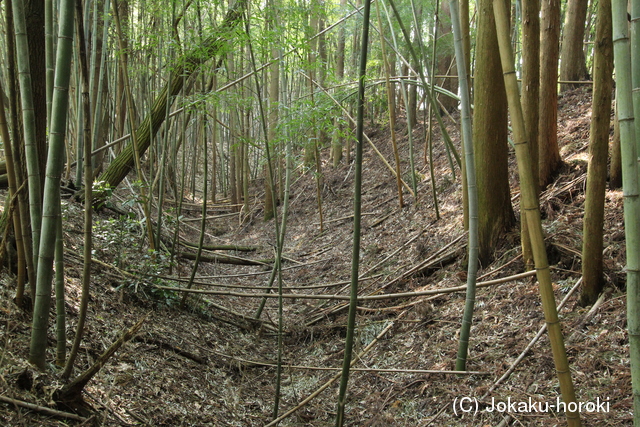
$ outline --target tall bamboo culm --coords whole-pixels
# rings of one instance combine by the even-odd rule
[[[43,370],[46,366],[45,359],[47,340],[47,332],[51,294],[52,268],[59,213],[60,197],[60,181],[63,165],[68,106],[68,90],[70,77],[74,30],[74,0],[62,0],[59,11],[60,20],[56,58],[55,81],[52,103],[52,119],[50,125],[49,143],[44,191],[42,218],[42,233],[40,238],[39,259],[37,271],[36,296],[34,306],[33,322],[30,346],[29,361]]]
[[[19,307],[23,307],[26,278],[25,272],[26,264],[26,257],[32,254],[26,255],[22,238],[22,227],[20,217],[20,213],[14,210],[12,216],[17,253],[17,264],[16,293],[15,302]],[[14,164],[11,141],[5,111],[4,99],[0,95],[0,136],[4,143],[7,169],[7,173],[9,192],[10,197],[14,197],[17,191],[16,176],[14,168]],[[1,81],[0,83],[0,93],[4,93]],[[16,209],[20,210],[20,205],[16,204]]]
[[[369,24],[371,0],[364,0],[362,42],[360,55],[359,80],[357,107],[356,149],[354,181],[354,204],[353,243],[349,310],[342,371],[342,375],[339,392],[335,427],[342,427],[344,422],[347,388],[351,364],[356,319],[358,288],[360,245],[362,167],[364,136],[365,81],[367,65],[367,50],[369,38]]]
[[[640,111],[640,0],[630,0],[630,46],[631,68],[631,82],[633,90],[632,95],[633,105],[634,111]],[[636,122],[634,121],[636,148],[637,152],[640,152],[640,121]]]
[[[556,370],[559,380],[562,397],[565,403],[576,402],[575,393],[571,377],[560,324],[557,311],[544,240],[539,207],[533,175],[532,163],[525,129],[517,79],[514,64],[514,59],[510,41],[509,19],[505,0],[493,0],[493,6],[496,24],[501,59],[514,136],[522,198],[523,212],[526,216],[542,303]],[[581,426],[580,413],[566,410],[567,423],[570,427]]]
[[[631,63],[630,45],[627,15],[627,1],[613,0],[612,7],[614,62],[616,73],[616,97],[620,136],[623,184],[625,230],[627,257],[627,312],[634,413],[634,423],[636,427],[640,426],[640,271],[640,202],[638,180],[637,146],[634,119],[634,107],[632,98]]]
[[[36,139],[36,122],[33,101],[32,83],[29,60],[29,52],[24,5],[22,1],[12,1],[14,19],[17,63],[20,89],[20,100],[22,108],[26,163],[28,176],[28,188],[32,235],[32,252],[34,265],[37,270],[39,242],[41,233],[42,195],[39,161],[39,157],[46,153],[38,153]]]
[[[91,272],[92,236],[92,206],[91,201],[93,177],[93,170],[91,156],[92,146],[90,141],[91,129],[91,112],[89,88],[89,74],[85,39],[84,34],[84,13],[81,0],[76,0],[76,44],[80,68],[81,84],[81,95],[82,105],[77,107],[83,111],[82,118],[83,147],[84,189],[85,199],[83,232],[84,236],[82,286],[82,291],[75,337],[73,342],[71,351],[62,374],[62,378],[69,378],[82,341],[87,314],[90,295]],[[65,286],[61,284],[61,291]],[[61,320],[61,328],[63,325]]]
[[[463,39],[459,16],[458,0],[450,0],[450,9],[454,38],[454,44],[459,82],[459,91],[461,95],[462,137],[463,137],[466,173],[462,175],[467,181],[469,233],[466,303],[460,334],[460,338],[456,364],[456,370],[462,371],[466,369],[466,362],[471,324],[475,302],[476,280],[478,265],[479,246],[478,239],[478,199],[476,185],[476,177],[472,135],[471,105],[469,97],[469,85],[465,68],[466,61],[464,52]]]

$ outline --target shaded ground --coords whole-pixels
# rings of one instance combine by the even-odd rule
[[[86,387],[85,400],[95,411],[94,419],[99,425],[204,426],[264,426],[272,419],[277,361],[277,299],[268,299],[260,322],[251,321],[261,300],[236,294],[265,291],[271,267],[203,263],[198,271],[198,289],[220,290],[227,295],[191,295],[184,311],[178,308],[182,296],[149,285],[184,286],[168,278],[169,273],[144,253],[143,233],[137,220],[120,221],[105,210],[96,221],[96,257],[108,264],[95,266],[88,326],[74,376],[84,370],[125,330],[146,314],[150,315],[138,336],[124,346]],[[347,421],[352,426],[496,426],[508,414],[487,411],[493,402],[535,402],[555,404],[559,390],[548,340],[544,334],[508,379],[493,387],[545,323],[535,280],[526,278],[479,289],[471,337],[468,369],[477,374],[461,376],[405,370],[453,370],[464,301],[464,292],[360,302],[355,354],[367,351],[356,364],[350,380]],[[419,202],[405,193],[406,206],[399,211],[395,180],[369,147],[365,147],[361,288],[363,295],[442,289],[464,285],[466,268],[459,177],[453,177],[440,142],[436,143],[436,172],[440,219],[435,218],[428,168],[422,168],[423,138],[414,138],[419,179]],[[605,251],[607,295],[594,311],[577,306],[577,292],[570,296],[560,314],[578,400],[584,402],[606,401],[608,412],[583,412],[584,426],[622,426],[631,424],[631,396],[624,286],[624,242],[621,191],[607,192]],[[293,187],[285,248],[284,293],[346,295],[345,283],[350,275],[353,169],[345,164],[335,170],[326,165],[323,189],[324,230],[321,234],[312,173],[299,178]],[[555,182],[542,194],[541,203],[557,300],[562,300],[579,279],[582,223],[591,93],[579,89],[560,98],[560,143],[566,164]],[[346,318],[343,301],[298,298],[284,301],[284,365],[282,377],[280,415],[293,408],[333,377],[336,372],[309,368],[338,368],[342,363]],[[52,392],[61,385],[53,366],[41,374],[26,364],[30,319],[12,304],[13,281],[6,275],[2,281],[0,395],[53,408]],[[210,244],[256,245],[257,252],[223,252],[252,260],[273,258],[273,221],[263,224],[259,207],[244,214],[209,220],[206,241]],[[81,264],[81,206],[70,202],[66,209],[68,343],[72,341],[77,318]],[[315,399],[279,423],[283,426],[328,426],[334,423],[337,383],[333,383]],[[484,281],[523,272],[516,229],[496,247],[496,261],[479,272]],[[81,425],[76,421],[42,415],[16,406],[1,404],[0,423],[13,426],[46,426]],[[510,411],[516,425],[539,426],[565,425],[564,415],[551,406],[548,412]],[[369,130],[369,134],[387,159],[392,159],[387,130]],[[480,399],[477,414],[454,413],[454,403],[464,397]],[[188,278],[193,262],[181,260],[172,277]],[[199,221],[182,230],[182,237],[196,241]],[[114,266],[144,274],[135,279],[123,275]],[[409,158],[406,138],[400,141],[403,159]],[[210,215],[224,215],[230,211],[221,207],[210,210]],[[197,219],[198,207],[186,215]],[[517,187],[511,189],[517,207]]]

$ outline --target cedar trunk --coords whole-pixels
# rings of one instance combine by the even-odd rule
[[[498,240],[506,230],[513,226],[515,219],[510,200],[510,192],[508,178],[507,119],[507,101],[501,66],[492,5],[492,0],[480,0],[478,6],[478,29],[476,51],[476,72],[474,82],[474,95],[475,105],[473,119],[473,138],[478,196],[479,216],[478,220],[479,256],[482,265],[486,265],[490,262],[495,247]]]
[[[586,65],[583,44],[586,17],[589,0],[568,0],[567,8],[564,27],[564,33],[562,43],[560,77],[561,81],[576,81],[588,79],[589,75]],[[561,90],[563,91],[576,86],[571,84],[561,84]]]
[[[542,10],[540,58],[539,139],[539,184],[542,189],[550,182],[555,173],[562,164],[557,141],[557,89],[560,22],[560,0],[542,0]]]
[[[611,0],[600,0],[597,13],[594,71],[594,87],[590,135],[589,159],[583,231],[582,265],[583,283],[580,301],[581,305],[589,305],[595,303],[604,285],[603,270],[603,229],[609,135],[610,131],[611,102],[613,83],[612,77],[613,67],[613,55],[611,9]]]

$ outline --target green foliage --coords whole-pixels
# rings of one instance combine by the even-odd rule
[[[119,268],[123,267],[126,260],[127,266],[135,268],[136,263],[140,260],[139,253],[142,241],[144,235],[137,235],[143,232],[142,226],[142,222],[134,218],[133,213],[129,216],[120,216],[120,219],[111,218],[95,221],[93,228],[93,235],[95,239],[94,247],[94,251],[104,251],[105,253],[112,253],[116,256],[115,265]]]
[[[125,268],[130,271],[140,273],[141,277],[145,277],[143,287],[141,280],[131,279],[123,282],[120,287],[135,293],[140,293],[160,304],[170,306],[179,303],[179,294],[175,291],[147,286],[148,285],[171,286],[170,282],[152,275],[160,275],[170,267],[170,258],[168,254],[158,251],[151,251],[144,246],[145,233],[143,220],[137,219],[132,213],[128,215],[122,215],[118,218],[110,218],[96,221],[93,228],[94,242],[94,251],[106,254],[114,254],[115,258],[114,263],[119,268]]]
[[[286,114],[282,116],[279,122],[277,133],[279,135],[290,135],[293,141],[294,146],[303,147],[307,144],[309,140],[315,138],[318,133],[331,134],[335,128],[334,123],[334,118],[343,116],[341,111],[329,97],[321,93],[316,93],[313,103],[310,98],[302,98],[295,102],[290,108],[286,109]],[[320,143],[324,144],[325,140]]]
[[[97,201],[93,204],[95,209],[100,209],[106,206],[110,203],[109,200],[113,194],[113,188],[107,182],[103,181],[94,181],[93,183],[92,190],[93,198]]]

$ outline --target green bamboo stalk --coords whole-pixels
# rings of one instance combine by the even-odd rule
[[[26,162],[28,177],[29,199],[32,235],[32,254],[37,273],[38,249],[41,233],[42,205],[42,194],[39,165],[39,156],[45,154],[37,152],[35,116],[33,101],[32,84],[29,60],[29,51],[24,6],[23,1],[15,0],[12,4],[14,20],[16,51],[22,109]]]
[[[170,111],[170,103],[166,103],[165,109],[164,126],[164,142],[162,145],[162,150],[159,171],[158,208],[157,219],[156,242],[156,247],[160,247],[161,234],[162,230],[162,219],[165,194],[165,183],[167,179],[173,179],[170,177],[165,179],[165,174],[167,159],[170,147],[169,146],[171,139],[169,135],[170,129],[169,123]],[[176,2],[172,2],[171,22],[175,22],[176,10]],[[170,250],[171,254],[170,268],[172,271],[173,265],[173,259],[175,252],[175,245],[176,239]],[[172,58],[174,54],[173,44],[170,44],[168,52],[169,58]],[[175,231],[176,234],[179,228],[179,221],[177,221]],[[170,79],[171,70],[168,76]],[[175,157],[171,159],[175,162]],[[211,201],[215,204],[215,199]],[[176,219],[180,215],[176,214]],[[173,236],[177,238],[177,234]],[[183,199],[180,196],[180,201]]]
[[[75,117],[76,123],[76,163],[77,167],[76,168],[75,183],[76,187],[81,187],[84,168],[84,151],[83,151],[85,143],[84,134],[82,131],[84,116],[84,110],[82,107],[83,100],[81,90],[76,90],[76,113]],[[77,87],[80,87],[81,78],[80,63],[78,56],[78,52],[74,51],[73,63],[75,67],[75,80],[77,82]],[[87,145],[90,142],[86,141]]]
[[[274,406],[272,414],[274,419],[278,418],[281,384],[283,354],[284,350],[284,322],[283,301],[282,258],[284,241],[286,234],[286,224],[288,212],[291,163],[291,144],[290,140],[287,144],[287,166],[285,180],[285,196],[281,224],[278,223],[278,216],[277,209],[273,209],[274,227],[276,239],[276,256],[269,286],[270,288],[276,275],[278,280],[278,331],[277,354],[277,367]],[[265,138],[265,152],[267,167],[267,179],[271,188],[275,186],[275,170],[271,153],[267,118],[261,96],[257,98],[263,134]],[[255,79],[256,93],[262,93],[258,75],[256,71],[256,62],[250,35],[250,27],[249,20],[245,19],[245,30],[249,41],[248,47],[253,74]],[[276,192],[271,191],[272,205],[276,207]],[[264,308],[265,299],[263,299],[259,312]]]
[[[204,238],[206,230],[207,210],[208,172],[208,165],[207,156],[208,154],[205,131],[206,127],[206,123],[203,115],[200,119],[201,124],[200,135],[205,139],[204,144],[204,156],[205,160],[203,163],[203,200],[201,214],[202,215],[201,219],[199,237],[195,259],[192,267],[190,276],[186,288],[191,290],[201,258],[204,242]],[[180,309],[184,308],[188,294],[185,292],[180,304]]]
[[[44,0],[45,10],[45,45],[46,79],[46,94],[47,116],[47,123],[50,124],[51,114],[52,99],[53,89],[53,83],[55,63],[54,62],[54,38],[53,15],[53,0]]]
[[[32,239],[28,201],[28,195],[23,191],[18,193],[18,204],[19,208],[15,211],[19,216],[20,227],[16,227],[16,233],[20,235],[20,240],[22,240],[22,250],[27,270],[28,281],[30,285],[30,294],[32,301],[35,301],[35,290],[36,278],[32,244]],[[11,140],[2,139],[9,142],[11,153],[9,153],[16,161],[12,162],[14,168],[15,182],[16,186],[22,186],[26,179],[26,175],[21,161],[16,160],[20,158],[21,148],[17,108],[18,104],[15,84],[8,85],[8,93],[11,124]],[[16,81],[16,67],[14,55],[7,55],[8,71],[8,81],[12,82]],[[6,25],[8,34],[14,33],[13,16],[10,0],[7,2],[6,19]],[[6,37],[7,51],[12,53],[15,49],[15,37]]]
[[[620,132],[623,184],[625,230],[627,257],[627,317],[629,338],[631,371],[633,395],[634,423],[636,427],[640,426],[640,223],[640,199],[637,155],[638,149],[634,121],[634,108],[632,94],[631,60],[627,16],[627,2],[620,0],[612,0],[612,7],[614,62],[616,73],[616,100]]]
[[[286,138],[285,178],[284,187],[282,216],[279,236],[277,253],[278,289],[278,316],[279,320],[278,347],[278,361],[279,371],[282,371],[283,347],[283,340],[284,336],[283,331],[283,286],[281,260],[283,249],[284,241],[286,234],[286,228],[288,216],[291,181],[293,153],[292,142],[292,138]]]
[[[19,211],[22,207],[17,202],[16,207],[12,214],[12,217],[17,253],[16,302],[17,307],[23,307],[25,286],[26,280],[25,274],[26,262],[24,245],[22,237],[22,231],[21,220]],[[5,112],[4,97],[0,95],[0,137],[4,144],[4,149],[6,160],[7,176],[10,198],[14,197],[17,191],[17,183],[16,172],[14,166],[14,157],[12,151],[12,144]],[[2,87],[2,83],[0,80],[0,94],[4,94]]]
[[[359,83],[357,105],[357,119],[355,156],[354,189],[354,207],[353,240],[350,297],[345,346],[342,370],[342,374],[339,391],[336,420],[336,427],[342,427],[344,423],[347,389],[351,363],[356,319],[358,288],[360,245],[361,223],[362,164],[364,139],[364,130],[365,84],[367,64],[367,49],[369,41],[369,25],[371,0],[364,0],[362,42],[360,56],[360,63],[358,79]]]
[[[127,115],[129,120],[132,143],[134,154],[134,160],[137,176],[140,186],[141,202],[145,217],[147,235],[149,242],[150,250],[155,252],[155,244],[149,206],[149,199],[146,194],[146,180],[141,166],[141,162],[140,158],[141,154],[138,141],[137,130],[135,126],[135,113],[129,77],[127,60],[123,57],[120,64],[124,83],[127,108],[128,110]],[[124,36],[121,29],[120,21],[117,4],[114,3],[113,11],[114,13],[114,21],[116,28],[120,50],[125,53],[126,49],[124,41]],[[91,161],[89,156],[86,160],[87,162]],[[86,144],[90,143],[86,140]]]
[[[478,200],[476,182],[476,176],[472,135],[471,104],[469,97],[469,84],[465,70],[466,61],[463,44],[463,37],[460,24],[458,0],[449,0],[454,40],[454,44],[459,81],[461,101],[462,138],[464,145],[466,172],[465,176],[467,183],[466,187],[468,196],[469,230],[467,280],[466,300],[460,335],[459,345],[456,363],[456,371],[466,370],[466,361],[467,357],[470,331],[473,315],[475,300],[479,248],[478,237]]]
[[[81,93],[83,117],[82,129],[78,128],[78,135],[82,131],[83,136],[84,178],[85,203],[83,232],[84,236],[82,286],[82,291],[76,332],[70,354],[62,374],[62,378],[69,378],[82,340],[87,313],[90,294],[92,243],[92,210],[91,197],[93,178],[93,170],[91,158],[92,146],[90,142],[91,128],[90,113],[90,96],[89,92],[90,84],[84,33],[82,1],[76,0],[76,11],[77,55],[79,59],[79,65],[82,88]]]
[[[98,24],[98,1],[94,1],[91,6],[91,2],[86,2],[86,7],[92,6],[91,31],[90,30],[91,38],[91,45],[89,49],[90,55],[88,64],[89,70],[89,80],[91,112],[91,116],[93,119],[97,103],[96,99],[98,94],[93,91],[96,87],[96,65],[98,49],[97,48],[98,35],[99,31]],[[86,25],[88,28],[89,24],[88,12],[86,18],[87,23]],[[96,121],[92,119],[92,123],[96,123]],[[92,150],[96,148],[92,144]],[[87,31],[88,36],[89,31]]]
[[[428,162],[431,185],[432,195],[434,202],[434,208],[436,216],[436,220],[440,219],[439,205],[437,198],[437,191],[435,173],[435,168],[433,152],[433,114],[439,114],[438,110],[434,111],[435,104],[430,103],[427,112],[428,117],[427,122],[427,131],[425,135],[424,162]],[[435,75],[437,53],[438,27],[440,0],[436,0],[436,5],[433,35],[432,57],[431,70],[431,76]],[[465,162],[464,156],[461,163],[463,186],[463,210],[466,214],[468,203],[466,193]],[[418,22],[415,15],[415,7],[412,1],[412,5],[414,12],[414,21]],[[465,221],[466,228],[468,221]],[[452,167],[452,171],[455,177],[455,175]],[[450,162],[450,156],[448,158]]]
[[[414,156],[413,131],[413,127],[409,119],[407,122],[407,133],[409,149],[410,167],[412,172],[411,179],[411,183],[413,191],[413,194],[417,201],[418,195],[417,184],[417,180]],[[408,99],[406,91],[406,84],[403,78],[400,81],[400,89],[404,104],[407,105]],[[439,210],[436,191],[435,190],[435,186],[432,186],[433,189],[434,205],[436,213],[436,217],[440,218],[439,217]]]
[[[208,174],[208,147],[206,139],[206,104],[198,117],[200,124],[199,130],[199,136],[202,138],[204,151],[203,174],[203,202],[202,204],[200,230],[196,255],[187,286],[188,290],[192,287],[198,268],[202,254],[204,243],[204,238],[206,230],[207,210]],[[197,4],[198,14],[198,27],[201,38],[202,36],[202,28],[200,10],[200,4],[198,0]],[[188,294],[184,294],[180,304],[180,309],[184,308]],[[201,75],[202,90],[205,90],[204,75]],[[158,239],[160,235],[161,224],[159,215],[158,230]],[[160,216],[162,209],[162,204],[158,204],[158,208]],[[192,172],[195,177],[195,167]],[[163,193],[159,196],[163,197]]]
[[[71,62],[73,47],[74,25],[74,0],[62,0],[60,6],[60,15],[52,110],[52,117],[50,130],[42,215],[42,232],[39,251],[39,260],[37,272],[36,295],[30,348],[29,361],[41,369],[46,368],[45,357],[47,339],[47,330],[51,295],[52,267],[58,222],[60,198],[59,193],[60,181],[63,164],[68,105],[68,90],[71,71]]]
[[[631,81],[633,92],[632,98],[634,111],[640,111],[640,0],[630,0],[630,41],[631,73]],[[640,120],[634,121],[635,125],[636,151],[640,153]]]
[[[501,59],[513,130],[520,183],[523,212],[526,216],[542,303],[557,374],[564,403],[576,402],[576,399],[557,311],[544,240],[539,207],[533,173],[531,158],[520,100],[519,89],[514,66],[514,61],[509,34],[509,22],[506,2],[502,0],[493,0],[493,5]],[[568,426],[581,426],[580,414],[576,411],[566,410]]]
[[[60,367],[64,366],[66,357],[66,323],[65,300],[64,265],[64,252],[62,222],[62,218],[60,215],[58,223],[56,237],[56,244],[54,257],[55,267],[55,285],[56,307],[56,365]]]

